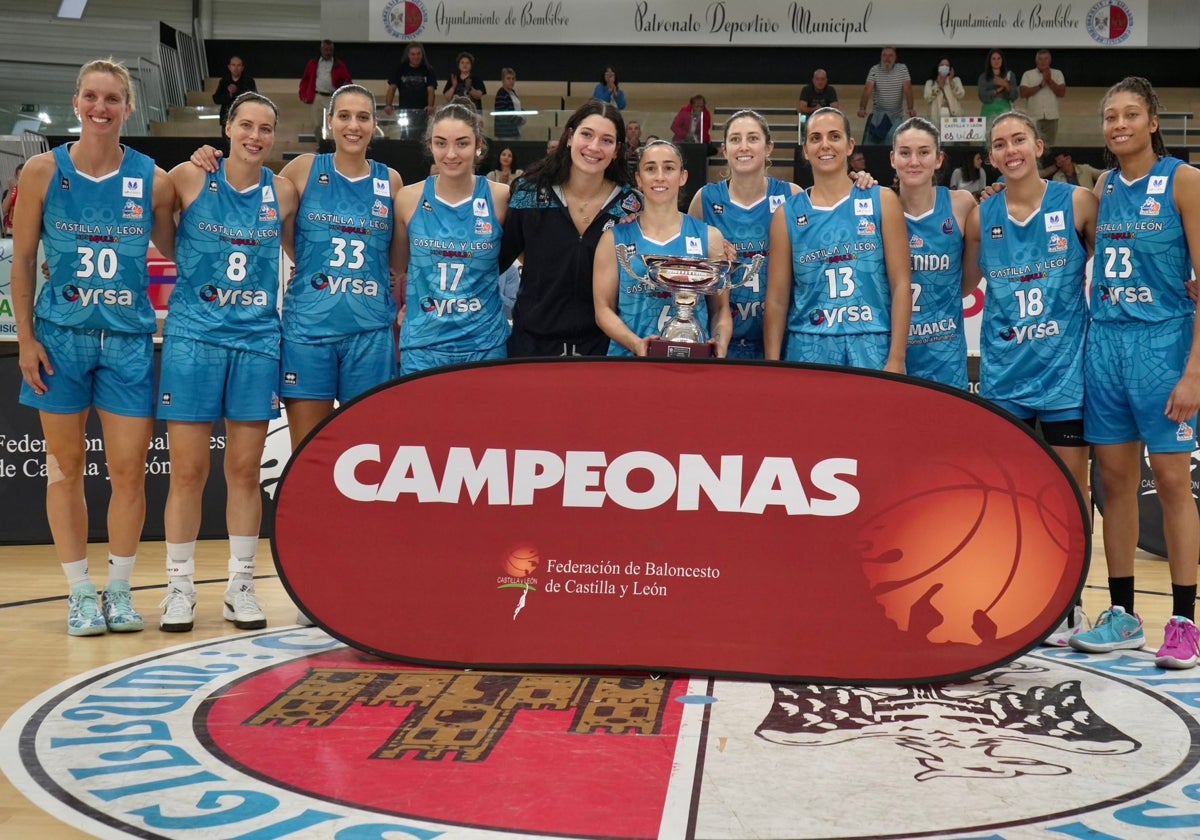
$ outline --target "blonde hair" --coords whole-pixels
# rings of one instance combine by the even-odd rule
[[[81,68],[77,77],[75,93],[77,96],[81,91],[84,77],[91,73],[106,73],[115,77],[125,92],[127,105],[132,108],[135,103],[135,96],[132,82],[129,72],[125,66],[111,57],[107,59],[98,59],[85,63]]]

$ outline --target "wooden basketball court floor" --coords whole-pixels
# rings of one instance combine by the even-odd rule
[[[185,643],[237,636],[241,632],[221,617],[221,603],[226,575],[227,544],[223,541],[201,542],[197,560],[198,604],[195,627],[191,634],[166,634],[157,629],[158,604],[164,592],[164,546],[160,543],[143,543],[133,581],[135,604],[147,619],[145,632],[85,638],[70,638],[65,631],[65,582],[51,546],[0,547],[4,585],[0,608],[0,722],[8,719],[23,704],[54,686],[91,669]],[[41,810],[0,774],[0,838],[36,838],[40,840],[62,840],[92,836]],[[1165,561],[1140,553],[1137,563],[1138,609],[1146,621],[1147,649],[1152,652],[1161,642],[1162,627],[1170,612],[1170,584]],[[268,628],[278,628],[295,623],[296,611],[275,573],[268,542],[260,543],[257,588],[268,618]],[[1087,615],[1093,619],[1107,604],[1103,554],[1097,534],[1084,599]],[[98,585],[103,586],[106,545],[90,546]],[[1142,837],[1136,832],[1121,837]]]

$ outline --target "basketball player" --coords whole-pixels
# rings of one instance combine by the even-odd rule
[[[1032,119],[1019,111],[1000,114],[989,130],[991,163],[1006,177],[1006,189],[971,211],[966,223],[964,264],[978,264],[987,282],[981,333],[981,395],[1033,426],[1039,425],[1043,437],[1064,462],[1086,497],[1088,452],[1083,433],[1082,349],[1086,330],[1086,303],[1083,292],[1086,262],[1093,248],[1097,200],[1085,189],[1042,179],[1037,164],[1044,148]]]
[[[635,222],[613,227],[603,235],[597,248],[594,269],[594,290],[596,322],[611,340],[608,352],[610,356],[646,356],[649,339],[658,337],[675,310],[671,296],[643,283],[620,266],[616,252],[618,244],[633,250],[632,268],[645,275],[645,264],[641,257],[648,254],[702,258],[725,254],[726,242],[718,230],[679,211],[679,193],[688,175],[679,148],[667,141],[657,140],[645,146],[639,159],[637,173],[638,184],[645,199],[645,208]],[[728,290],[697,301],[694,316],[714,347],[717,357],[725,357],[732,330]]]
[[[426,140],[439,174],[403,188],[397,196],[398,237],[407,236],[410,256],[407,274],[406,315],[401,330],[401,374],[452,364],[505,358],[509,329],[499,291],[499,247],[510,188],[475,174],[475,165],[486,154],[481,121],[472,103],[456,100],[438,110],[426,131]]]
[[[968,386],[967,357],[962,298],[977,287],[980,277],[978,262],[963,264],[963,227],[976,202],[969,192],[934,186],[934,178],[943,161],[937,128],[929,121],[916,116],[901,124],[894,135],[891,162],[900,182],[899,195],[907,226],[912,269],[912,317],[906,357],[906,373],[966,390]]]
[[[397,300],[403,300],[403,272],[407,261],[404,237],[393,237],[393,198],[403,185],[398,173],[381,163],[367,159],[367,149],[376,127],[374,96],[365,88],[350,83],[333,92],[329,106],[329,122],[335,146],[334,154],[303,154],[291,160],[280,173],[295,185],[300,198],[296,227],[296,272],[284,295],[280,394],[285,404],[293,449],[333,410],[334,400],[343,403],[395,377],[396,369],[394,331],[397,321]],[[219,152],[205,146],[192,155],[192,162],[214,173]],[[398,278],[391,290],[389,271]]]
[[[157,325],[148,293],[147,250],[151,240],[168,259],[174,257],[174,190],[166,173],[147,157],[119,143],[121,128],[135,107],[128,70],[111,60],[94,60],[81,67],[72,104],[80,121],[80,139],[29,159],[20,179],[21,202],[17,203],[11,283],[23,382],[19,402],[39,410],[46,445],[47,513],[57,555],[69,582],[67,633],[79,636],[142,630],[144,621],[133,606],[129,583],[145,515],[145,475],[154,404],[153,338]],[[111,492],[107,521],[109,542],[108,583],[101,597],[89,576],[87,553],[88,520],[83,479],[86,457],[86,421],[93,406],[100,417]],[[44,247],[50,275],[34,306],[35,270],[39,241]]]
[[[780,360],[786,334],[786,360],[857,367],[903,373],[911,312],[911,273],[903,211],[895,194],[878,186],[851,194],[856,183],[847,177],[847,160],[854,147],[847,118],[836,108],[819,108],[809,119],[803,154],[813,169],[814,187],[790,197],[773,217],[770,240],[770,262],[763,328],[765,358]]]
[[[263,166],[273,147],[278,113],[274,103],[257,93],[244,93],[232,103],[225,127],[231,150],[212,176],[187,161],[172,169],[180,213],[176,245],[178,276],[165,325],[158,416],[166,421],[170,438],[171,480],[165,510],[168,585],[159,627],[168,632],[191,631],[195,612],[194,556],[210,462],[210,437],[214,420],[225,419],[226,445],[224,456],[230,560],[223,615],[241,629],[265,628],[266,618],[255,597],[254,574],[261,519],[260,468],[269,420],[279,416],[278,394],[280,330],[278,308],[280,245],[292,256],[296,187]]]
[[[1146,79],[1130,76],[1110,88],[1102,102],[1102,132],[1117,166],[1098,180],[1099,215],[1091,297],[1091,326],[1085,352],[1085,429],[1099,462],[1105,496],[1103,535],[1111,603],[1092,631],[1072,638],[1070,646],[1089,653],[1142,647],[1145,639],[1141,620],[1134,611],[1134,556],[1139,528],[1137,503],[1142,443],[1146,444],[1161,506],[1172,585],[1172,614],[1155,661],[1162,668],[1191,668],[1197,664],[1199,632],[1194,622],[1200,523],[1191,487],[1191,472],[1200,399],[1200,345],[1196,332],[1195,305],[1186,292],[1185,281],[1200,268],[1200,173],[1167,154],[1159,127],[1157,94]]]
[[[801,190],[797,185],[766,175],[774,146],[766,120],[753,110],[741,110],[732,115],[724,125],[722,149],[729,166],[729,177],[725,180],[703,186],[693,197],[689,210],[690,215],[718,229],[737,250],[739,261],[747,265],[757,256],[768,257],[771,214],[788,198]],[[765,297],[768,263],[765,259],[756,278],[730,292],[733,332],[728,351],[729,358],[763,359],[762,314]]]

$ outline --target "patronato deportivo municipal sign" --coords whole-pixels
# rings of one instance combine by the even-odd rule
[[[1057,625],[1080,591],[1091,546],[1081,498],[1060,462],[1017,420],[962,392],[874,372],[782,364],[594,359],[489,363],[410,377],[365,395],[329,419],[296,452],[277,489],[273,547],[284,586],[320,625],[350,644],[385,657],[426,664],[534,669],[585,668],[696,672],[863,684],[901,684],[961,677],[994,667],[1028,650]]]

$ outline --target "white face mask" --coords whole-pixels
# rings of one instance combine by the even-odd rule
[[[938,71],[939,75],[944,76],[948,76],[950,72],[951,68],[948,66],[939,66]]]

